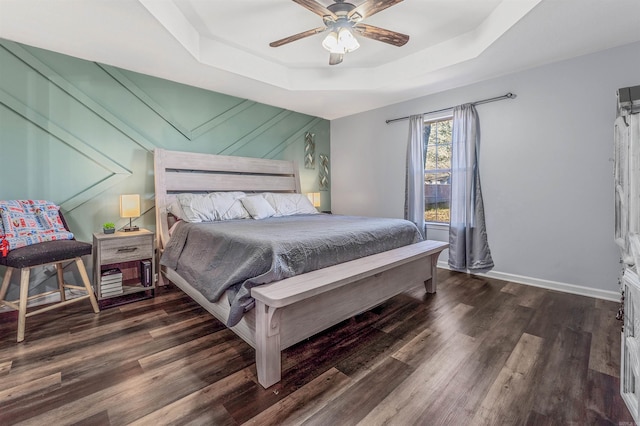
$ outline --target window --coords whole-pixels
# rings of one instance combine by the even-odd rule
[[[452,126],[452,118],[448,117],[425,122],[424,131],[424,139],[426,147],[425,174],[424,178],[425,204],[425,222],[449,223],[450,215],[450,192],[451,188],[450,181],[451,174]]]

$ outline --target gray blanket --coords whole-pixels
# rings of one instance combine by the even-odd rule
[[[203,223],[181,223],[177,225],[161,259],[161,264],[173,269],[210,301],[217,301],[227,289],[231,289],[229,300],[231,307],[227,325],[232,326],[238,323],[244,313],[254,306],[250,293],[252,287],[407,245],[421,241],[420,233],[413,223],[399,219],[372,218],[319,214],[315,215],[301,215],[255,220],[250,219]]]

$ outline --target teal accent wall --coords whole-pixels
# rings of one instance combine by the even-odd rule
[[[315,134],[316,154],[329,154],[329,121],[263,104],[181,84],[0,39],[0,199],[47,199],[59,204],[78,240],[91,241],[93,232],[100,231],[102,222],[113,221],[119,227],[129,222],[119,217],[119,194],[136,193],[141,194],[143,215],[135,221],[139,226],[155,230],[153,163],[153,150],[157,147],[175,150],[298,161],[303,192],[317,192],[319,187],[318,170],[304,169],[304,136],[307,131]],[[330,210],[330,195],[324,192],[322,210]]]
[[[102,222],[113,221],[120,227],[127,221],[118,216],[118,195],[126,193],[141,193],[144,215],[135,222],[140,226],[155,230],[153,167],[153,149],[159,147],[168,149],[238,156],[295,160],[300,166],[303,192],[318,192],[318,171],[304,169],[304,133],[315,133],[316,153],[329,154],[329,121],[320,118],[173,82],[0,39],[0,159],[0,199],[47,199],[58,203],[79,239],[90,242],[92,233],[100,230]],[[329,194],[324,193],[322,210],[330,210]]]

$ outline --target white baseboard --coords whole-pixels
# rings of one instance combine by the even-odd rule
[[[603,290],[571,284],[546,280],[530,277],[496,271],[490,271],[486,273],[477,273],[472,275],[485,276],[491,278],[548,289],[573,294],[611,301],[619,302],[621,297],[619,292]],[[439,261],[437,265],[440,268],[451,270],[447,262]]]
[[[507,273],[496,271],[490,271],[487,273],[476,273],[475,275],[498,279],[552,290],[610,301],[619,302],[621,297],[619,292],[603,290],[571,284],[547,280]],[[60,301],[60,295],[55,293],[36,300],[28,304],[29,307],[52,303]],[[437,265],[439,268],[451,270],[447,262],[439,261]],[[12,310],[11,308],[4,306],[0,308],[0,313]],[[68,292],[67,297],[72,298],[75,294],[73,292]]]

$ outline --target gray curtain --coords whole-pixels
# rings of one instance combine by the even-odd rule
[[[415,223],[424,239],[425,235],[425,228],[424,211],[425,207],[424,194],[424,168],[425,164],[424,155],[424,119],[422,114],[411,116],[409,120],[409,137],[407,153],[406,172],[405,201],[405,219]]]
[[[490,270],[494,265],[488,243],[480,181],[478,159],[479,155],[480,137],[479,119],[475,107],[471,104],[466,104],[454,108],[453,113],[451,175],[451,197],[449,243],[449,265],[453,270],[477,272]]]

